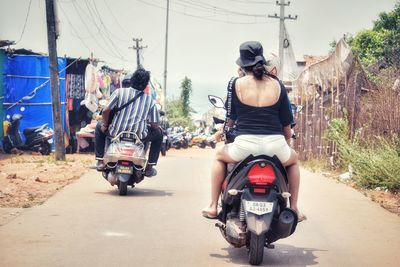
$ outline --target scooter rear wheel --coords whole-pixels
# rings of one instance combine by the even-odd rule
[[[262,263],[263,259],[265,240],[265,235],[257,235],[253,233],[251,233],[250,238],[249,257],[249,263],[252,265],[259,265]]]
[[[119,181],[118,187],[119,191],[119,195],[127,195],[127,188],[128,182],[123,182]]]

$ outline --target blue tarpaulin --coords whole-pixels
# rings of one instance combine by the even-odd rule
[[[20,127],[20,133],[24,128],[39,126],[48,122],[50,128],[53,128],[51,91],[50,82],[49,82],[32,94],[33,90],[49,80],[50,76],[49,71],[49,60],[47,56],[27,55],[13,55],[6,58],[4,64],[4,114],[6,117],[18,113],[23,115]],[[60,83],[60,92],[62,107],[62,113],[63,125],[65,125],[65,70],[59,73]],[[58,67],[59,71],[63,70],[66,66],[66,58],[58,58]]]

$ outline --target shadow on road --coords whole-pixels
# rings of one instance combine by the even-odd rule
[[[173,196],[173,193],[170,191],[159,190],[142,188],[133,188],[132,190],[129,186],[128,191],[126,196],[119,196],[120,197],[158,197]],[[115,189],[111,189],[107,191],[101,192],[94,192],[97,194],[113,195],[118,196],[118,192],[117,186],[113,188]]]
[[[305,266],[314,265],[318,263],[314,254],[315,251],[325,251],[311,248],[302,248],[296,247],[289,245],[280,244],[276,244],[274,249],[264,249],[264,258],[263,262],[260,266]],[[248,265],[248,254],[246,248],[239,248],[230,247],[222,249],[228,252],[228,255],[216,254],[210,254],[211,257],[219,258],[223,260],[234,264],[243,265]]]

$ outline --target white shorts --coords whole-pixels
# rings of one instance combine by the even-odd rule
[[[228,145],[228,153],[230,157],[234,160],[238,162],[246,158],[251,154],[254,156],[262,155],[266,155],[272,157],[276,155],[282,163],[286,162],[290,157],[291,153],[291,149],[287,143],[283,135],[241,135],[236,137],[234,142]]]

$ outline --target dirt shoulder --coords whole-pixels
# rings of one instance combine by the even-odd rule
[[[382,188],[377,188],[373,190],[361,188],[351,179],[344,179],[340,177],[341,173],[333,171],[326,171],[322,166],[316,166],[313,162],[312,164],[308,163],[303,163],[302,167],[312,172],[321,174],[321,175],[345,184],[357,190],[369,198],[373,201],[377,203],[383,208],[391,212],[400,216],[400,191],[396,192],[391,192]]]
[[[66,155],[66,161],[55,161],[53,155],[48,156],[24,154],[22,155],[10,155],[0,154],[0,225],[1,225],[23,212],[23,208],[27,208],[41,204],[63,187],[80,178],[83,174],[89,170],[89,166],[94,162],[92,155],[86,154],[82,154]]]
[[[55,161],[54,155],[47,156],[37,155],[32,155],[27,153],[22,155],[12,155],[0,154],[0,208],[28,208],[42,203],[63,187],[80,178],[95,163],[93,154],[76,154],[66,155],[66,161]],[[176,150],[172,149],[167,152],[167,156],[174,157],[174,156],[195,157],[214,157],[215,150],[208,148],[204,149],[196,148]]]

